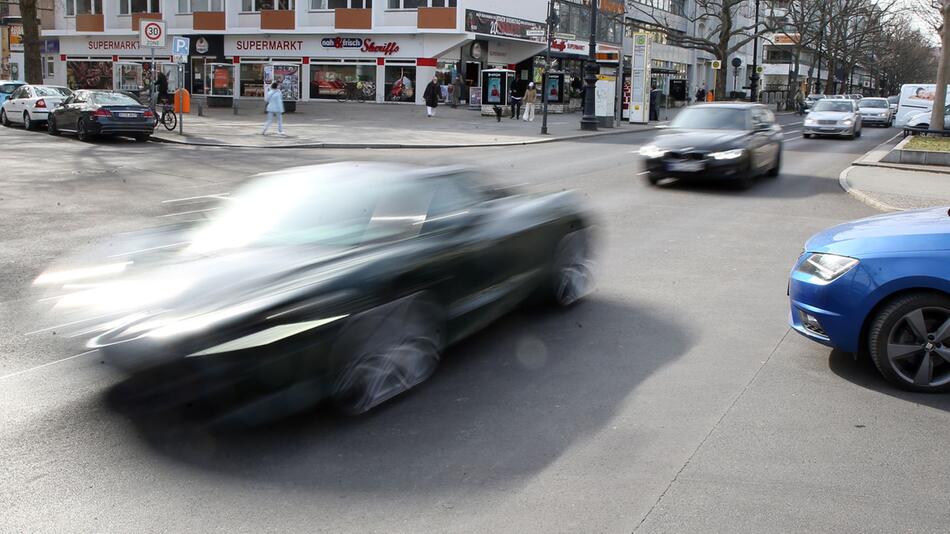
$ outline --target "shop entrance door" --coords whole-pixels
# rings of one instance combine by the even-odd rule
[[[480,85],[481,63],[469,61],[465,63],[464,79],[467,86],[476,87]]]

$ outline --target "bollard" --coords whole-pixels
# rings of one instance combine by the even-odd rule
[[[238,107],[238,98],[234,97],[233,99],[232,97],[232,106],[234,116],[239,114]]]
[[[203,102],[198,100],[197,105],[197,113],[199,117],[203,117]]]

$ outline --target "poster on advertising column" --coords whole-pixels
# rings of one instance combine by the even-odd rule
[[[299,100],[300,94],[300,65],[294,64],[272,64],[264,66],[264,78],[265,86],[268,86],[276,80],[284,101],[295,101]]]
[[[629,112],[629,122],[645,124],[649,119],[649,95],[650,89],[649,85],[650,75],[650,37],[645,33],[633,33],[633,49],[631,69],[631,82]]]

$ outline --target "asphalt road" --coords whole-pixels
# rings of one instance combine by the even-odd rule
[[[870,363],[811,344],[787,329],[786,273],[806,238],[827,225],[873,213],[838,188],[838,173],[894,131],[868,129],[860,140],[802,140],[790,124],[782,175],[744,191],[718,186],[646,186],[632,152],[654,134],[645,133],[518,148],[417,151],[327,151],[203,149],[114,141],[89,144],[16,129],[0,129],[0,411],[0,532],[134,531],[595,532],[946,531],[950,513],[950,466],[945,451],[950,439],[950,397],[903,394],[883,383]],[[175,421],[141,419],[122,414],[109,395],[121,377],[53,330],[35,332],[40,321],[31,308],[30,282],[45,266],[72,247],[125,230],[199,217],[225,194],[254,173],[298,165],[348,159],[477,164],[501,181],[539,190],[583,190],[602,225],[598,292],[567,312],[520,312],[450,350],[441,369],[425,385],[363,418],[344,418],[320,410],[262,429],[211,432]]]

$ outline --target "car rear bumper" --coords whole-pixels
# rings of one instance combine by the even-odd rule
[[[101,135],[133,135],[152,134],[154,130],[154,125],[153,121],[141,122],[96,121],[89,122],[89,131],[94,134]]]
[[[46,121],[49,116],[49,110],[38,110],[34,109],[29,112],[30,117],[31,121]]]

